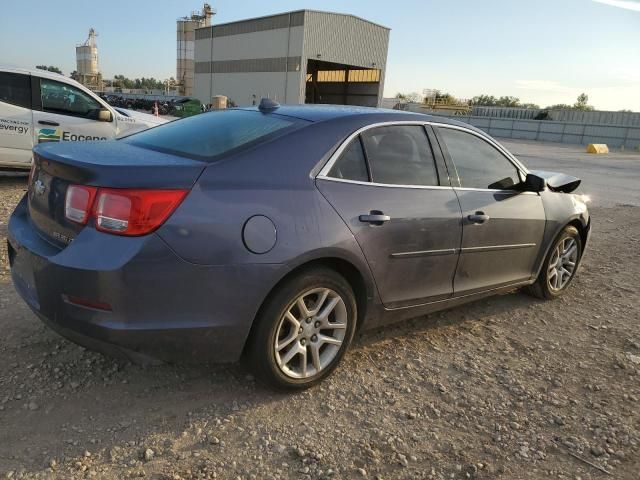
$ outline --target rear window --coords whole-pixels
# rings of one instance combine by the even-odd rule
[[[288,129],[294,128],[300,122],[290,118],[284,118],[270,114],[265,114],[255,111],[233,110],[222,110],[198,115],[166,124],[129,136],[121,141],[140,147],[183,156],[211,161],[223,154],[266,140],[271,137]]]
[[[0,101],[26,108],[31,108],[31,97],[30,76],[22,74],[4,72],[0,72]]]

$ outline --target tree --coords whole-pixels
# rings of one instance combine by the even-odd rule
[[[538,104],[530,103],[524,103],[520,105],[521,108],[534,109],[540,109],[540,107]]]
[[[573,105],[573,109],[577,110],[586,111],[593,111],[594,107],[588,104],[589,96],[585,93],[581,93],[577,98],[577,102]]]
[[[412,103],[418,103],[422,102],[423,96],[416,92],[411,92],[409,93],[400,93],[396,94],[396,99],[403,100]]]
[[[471,100],[471,105],[476,106],[496,106],[497,102],[496,96],[482,94],[474,97]]]
[[[57,67],[53,66],[39,65],[37,65],[36,68],[37,69],[43,70],[55,73],[62,74],[64,73]]]
[[[520,106],[520,101],[517,97],[509,96],[502,96],[497,100],[496,105],[500,107],[516,107]]]

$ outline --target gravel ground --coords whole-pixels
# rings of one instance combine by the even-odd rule
[[[15,294],[6,267],[0,269],[0,478],[186,479],[215,478],[245,479],[296,478],[462,479],[605,478],[636,479],[640,477],[640,297],[638,252],[640,248],[640,207],[592,208],[596,226],[588,253],[579,276],[566,296],[553,302],[541,302],[517,291],[359,336],[337,373],[317,388],[295,395],[276,394],[261,387],[238,366],[138,366],[116,361],[67,342],[43,326]],[[24,191],[25,179],[0,179],[0,211],[1,261],[6,265],[6,218]]]

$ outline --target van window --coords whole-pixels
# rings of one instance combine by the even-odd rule
[[[217,157],[244,146],[266,140],[276,134],[281,133],[303,123],[295,119],[255,111],[237,110],[222,110],[197,115],[168,123],[127,137],[121,141],[140,147],[183,156],[211,161]]]
[[[0,72],[0,102],[3,102],[26,108],[31,109],[31,96],[30,77],[29,75],[5,72]]]
[[[42,104],[42,110],[51,113],[85,118],[90,119],[97,119],[97,113],[103,106],[88,94],[79,89],[67,84],[49,79],[41,78],[40,85]]]

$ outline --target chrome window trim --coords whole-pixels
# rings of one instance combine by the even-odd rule
[[[490,144],[506,157],[514,166],[518,170],[526,175],[528,171],[512,154],[496,141],[477,132],[466,127],[431,121],[416,120],[414,121],[396,121],[380,122],[364,126],[360,128],[348,136],[336,150],[327,161],[316,176],[316,179],[381,187],[409,188],[418,189],[449,189],[454,187],[441,185],[437,186],[388,184],[373,182],[366,182],[344,179],[339,179],[328,175],[330,170],[350,143],[361,134],[371,129],[388,126],[400,126],[413,125],[426,127],[431,126],[456,129],[474,135]],[[455,187],[456,189],[495,192],[514,193],[525,193],[537,195],[535,192],[522,192],[514,190],[501,190]]]
[[[327,176],[319,175],[315,178],[318,180],[325,180],[334,182],[354,184],[377,187],[390,188],[420,189],[435,190],[443,190],[447,189],[450,190],[454,187],[448,186],[431,186],[413,185],[391,184],[387,184],[372,182],[368,182],[345,179],[341,179]]]
[[[528,191],[512,190],[505,190],[489,189],[466,187],[452,187],[457,191],[471,191],[486,192],[490,192],[495,194],[508,195],[534,195],[538,196],[537,192]]]

